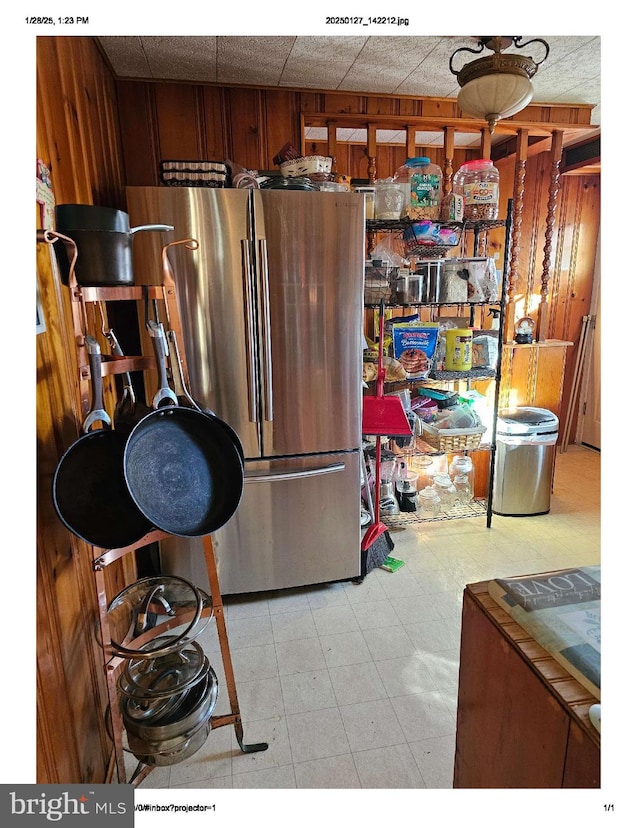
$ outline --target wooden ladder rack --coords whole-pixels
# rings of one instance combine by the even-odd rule
[[[87,414],[90,404],[90,370],[85,341],[88,325],[87,305],[126,300],[163,301],[165,322],[175,334],[179,353],[182,384],[188,389],[189,384],[180,314],[175,285],[167,254],[168,247],[179,245],[195,250],[199,245],[194,239],[182,239],[163,247],[163,285],[148,285],[101,287],[79,286],[74,273],[75,256],[72,260],[69,275],[69,286],[74,333],[77,349],[82,414]],[[126,776],[123,735],[124,727],[117,687],[117,679],[126,659],[112,653],[108,617],[108,592],[104,571],[106,567],[141,548],[170,537],[168,533],[156,529],[146,534],[135,543],[125,547],[106,549],[90,545],[98,610],[97,632],[103,651],[108,703],[105,722],[113,740],[114,750],[108,778],[113,778],[114,765],[117,782],[138,785],[156,766],[140,762],[128,781]],[[244,744],[244,735],[218,577],[213,538],[206,534],[202,539],[212,606],[203,608],[202,616],[213,615],[216,624],[230,708],[230,712],[223,715],[212,715],[209,720],[210,730],[229,725],[233,726],[238,744],[242,752],[249,753],[266,750],[268,743]],[[116,357],[105,359],[101,365],[102,376],[155,369],[155,358],[146,356]],[[38,240],[53,244],[59,239],[64,240],[68,251],[76,246],[71,239],[53,231],[38,231]],[[178,618],[153,627],[154,636],[180,624],[182,620]],[[106,324],[106,311],[100,311]]]

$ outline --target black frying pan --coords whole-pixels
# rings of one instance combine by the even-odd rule
[[[190,394],[187,388],[182,368],[182,364],[175,331],[167,330],[167,336],[170,362],[174,389],[179,400],[185,399],[191,407],[206,414],[218,422],[222,428],[226,430],[237,449],[244,467],[244,451],[240,439],[234,429],[227,423],[216,415],[212,410],[193,398]]]
[[[85,336],[92,382],[92,407],[83,424],[84,434],[68,448],[58,463],[53,480],[53,503],[59,518],[70,531],[88,543],[101,548],[118,548],[128,546],[136,542],[152,528],[149,522],[138,509],[127,488],[122,467],[122,460],[127,436],[111,429],[111,421],[103,406],[100,346],[92,336]],[[98,421],[103,425],[100,429],[90,430]]]
[[[154,410],[134,427],[126,442],[123,460],[124,475],[128,490],[138,508],[153,525],[173,535],[194,537],[207,535],[223,526],[237,510],[243,491],[243,460],[226,424],[199,410],[179,405],[175,394],[168,386],[166,363],[166,339],[162,324],[149,322],[148,327],[153,342],[159,379],[159,389],[153,400]]]

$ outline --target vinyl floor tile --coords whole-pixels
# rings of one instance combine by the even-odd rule
[[[375,569],[359,584],[348,582],[230,597],[223,601],[246,744],[266,741],[267,751],[242,754],[231,725],[217,728],[193,757],[169,767],[158,767],[142,781],[140,788],[333,789],[452,788],[462,595],[466,583],[600,562],[600,454],[585,448],[573,446],[557,456],[550,514],[518,518],[494,515],[488,530],[485,517],[411,524],[391,532],[395,555],[406,562],[395,574]],[[199,639],[216,670],[220,687],[215,713],[228,713],[229,706],[215,623],[210,624]],[[126,757],[127,772],[131,773],[137,762],[129,753]]]

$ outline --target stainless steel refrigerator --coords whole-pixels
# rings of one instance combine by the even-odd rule
[[[360,576],[360,463],[364,243],[365,221],[362,194],[277,190],[255,190],[161,187],[131,187],[127,189],[128,213],[133,224],[161,222],[175,226],[171,239],[196,238],[200,248],[194,252],[175,245],[169,253],[176,281],[192,396],[230,424],[240,436],[246,458],[244,492],[237,513],[215,536],[222,594],[248,593],[349,579]],[[172,538],[160,544],[163,570],[208,586],[200,539]],[[138,239],[134,248],[134,267],[137,283],[155,283],[162,272],[160,242]]]

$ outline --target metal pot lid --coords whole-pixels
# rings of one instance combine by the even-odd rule
[[[110,645],[113,652],[125,658],[137,657],[150,659],[178,650],[198,636],[210,622],[212,613],[203,613],[203,609],[212,607],[211,598],[189,581],[175,576],[155,576],[141,579],[126,587],[112,600],[107,609],[107,619],[111,635]],[[160,635],[172,628],[178,628],[173,637]]]
[[[169,716],[182,703],[190,688],[186,688],[181,691],[167,697],[155,698],[144,700],[129,698],[123,698],[121,702],[121,709],[124,721],[151,723]]]
[[[559,422],[558,417],[552,412],[548,410],[534,407],[522,407],[514,409],[499,411],[496,432],[504,434],[515,434],[548,433],[557,431]]]
[[[195,642],[191,642],[188,646],[177,651],[151,659],[135,658],[128,662],[118,680],[118,688],[122,694],[132,699],[143,701],[165,698],[191,686],[204,675],[209,668],[209,662],[202,648]],[[155,639],[153,644],[160,647],[164,639]],[[164,637],[165,642],[172,639]]]
[[[189,688],[186,694],[182,696],[178,704],[172,708],[170,712],[151,721],[142,719],[129,715],[129,705],[122,705],[123,722],[128,733],[150,743],[158,743],[166,740],[175,739],[185,735],[198,727],[204,720],[209,718],[216,704],[218,692],[218,682],[214,671],[210,668],[205,676],[195,685]]]

